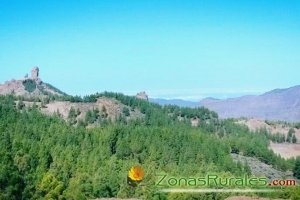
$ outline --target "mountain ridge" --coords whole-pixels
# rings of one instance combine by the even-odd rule
[[[222,118],[239,118],[243,117],[250,118],[256,118],[266,120],[295,121],[300,121],[300,85],[296,85],[288,88],[281,88],[272,90],[259,95],[247,95],[239,97],[224,99],[220,99],[209,97],[203,99],[197,102],[179,99],[147,98],[149,97],[145,92],[141,92],[136,95],[136,97],[154,103],[159,104],[163,106],[168,105],[176,105],[182,107],[187,107],[194,108],[203,106],[217,113]],[[0,84],[0,95],[14,94],[17,96],[21,96],[25,98],[37,98],[46,99],[58,97],[62,99],[76,99],[77,96],[73,97],[65,93],[48,83],[44,83],[39,76],[39,67],[34,67],[31,71],[31,78],[26,75],[23,79],[7,81],[3,84]]]
[[[243,96],[239,97],[220,100],[210,100],[204,99],[200,101],[200,106],[203,106],[218,113],[221,118],[239,118],[241,117],[256,118],[268,120],[298,121],[300,121],[300,84],[292,87],[280,89],[275,89],[264,93],[260,95],[253,95]]]
[[[42,81],[39,76],[39,69],[38,67],[34,67],[31,71],[31,76],[29,77],[27,73],[23,78],[22,78],[18,80],[13,79],[10,81],[6,81],[2,84],[0,84],[0,95],[5,95],[14,94],[18,96],[31,97],[45,97],[49,95],[49,94],[59,96],[66,96],[67,94],[56,88],[50,84]]]

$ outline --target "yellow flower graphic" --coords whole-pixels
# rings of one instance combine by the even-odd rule
[[[134,181],[138,182],[142,180],[144,176],[144,171],[142,167],[138,166],[135,166],[131,167],[131,168],[128,173],[128,178],[129,178],[133,181]]]

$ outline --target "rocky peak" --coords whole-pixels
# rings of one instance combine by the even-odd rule
[[[136,98],[148,101],[148,96],[145,91],[141,91],[143,92],[140,92],[136,94]]]
[[[14,94],[18,96],[20,96],[33,97],[31,96],[40,97],[47,96],[48,94],[61,95],[65,95],[64,93],[55,88],[49,84],[43,82],[39,77],[39,68],[37,67],[33,67],[31,71],[31,76],[29,77],[27,73],[23,78],[19,80],[15,80],[7,81],[3,84],[0,84],[0,95]]]
[[[38,67],[34,67],[31,71],[31,79],[36,80],[39,78],[39,68]]]

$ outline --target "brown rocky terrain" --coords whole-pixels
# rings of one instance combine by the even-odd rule
[[[243,162],[241,163],[246,163],[249,165],[251,172],[251,174],[257,177],[258,177],[262,176],[267,178],[270,180],[288,178],[293,178],[292,174],[293,173],[289,171],[287,172],[283,172],[274,168],[270,165],[264,163],[257,159],[258,158],[249,157],[237,154],[231,154],[233,160]]]
[[[300,129],[294,128],[289,124],[285,123],[274,122],[268,123],[264,120],[254,119],[243,119],[236,122],[238,123],[246,125],[250,130],[255,131],[259,130],[260,129],[266,129],[269,133],[274,134],[278,133],[283,134],[287,136],[289,130],[292,128],[294,129],[296,138],[297,138],[297,142],[296,144],[290,143],[276,143],[270,142],[270,144],[269,148],[273,150],[276,154],[278,154],[282,157],[287,159],[290,158],[300,156]]]
[[[49,94],[56,95],[60,96],[65,94],[55,88],[49,84],[43,82],[39,77],[39,69],[38,67],[34,67],[31,72],[31,77],[28,77],[28,75],[25,75],[25,77],[19,80],[15,80],[7,81],[3,84],[0,84],[0,95],[15,94],[16,96],[33,97],[41,97],[46,96]]]
[[[253,118],[249,119],[243,119],[238,121],[238,123],[246,125],[251,131],[256,131],[260,129],[266,129],[269,133],[273,134],[280,133],[285,135],[286,136],[287,136],[289,129],[293,127],[292,126],[286,123],[273,122],[269,123],[268,123],[264,120],[256,119]],[[300,141],[300,129],[294,128],[293,128],[295,132],[295,135],[298,141]]]
[[[136,119],[141,117],[144,115],[138,110],[131,110],[130,107],[126,106],[122,104],[118,101],[117,100],[104,97],[100,97],[95,103],[75,103],[67,101],[55,101],[45,105],[41,109],[45,114],[49,114],[50,115],[59,112],[59,113],[66,121],[68,118],[68,116],[71,108],[73,108],[80,111],[80,113],[77,117],[78,120],[83,120],[86,114],[89,110],[98,109],[100,112],[103,108],[104,109],[106,110],[107,118],[108,118],[113,121],[115,121],[122,113],[124,107],[128,108],[130,112],[128,119]]]
[[[275,143],[271,142],[269,147],[274,151],[274,153],[278,154],[282,157],[286,159],[294,157],[300,156],[300,144],[284,143]]]

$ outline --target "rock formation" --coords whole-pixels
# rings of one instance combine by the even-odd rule
[[[39,69],[38,67],[34,67],[31,71],[31,75],[29,78],[27,73],[23,78],[19,80],[15,80],[7,81],[3,84],[0,83],[0,95],[2,95],[13,94],[18,96],[35,97],[43,97],[48,95],[49,94],[57,95],[62,96],[60,95],[65,95],[63,92],[59,91],[52,86],[48,84],[43,82],[39,77]]]
[[[141,91],[143,92],[140,92],[136,94],[136,98],[148,101],[148,96],[145,91]]]
[[[34,67],[31,71],[31,79],[36,80],[39,78],[39,68],[38,67]]]

